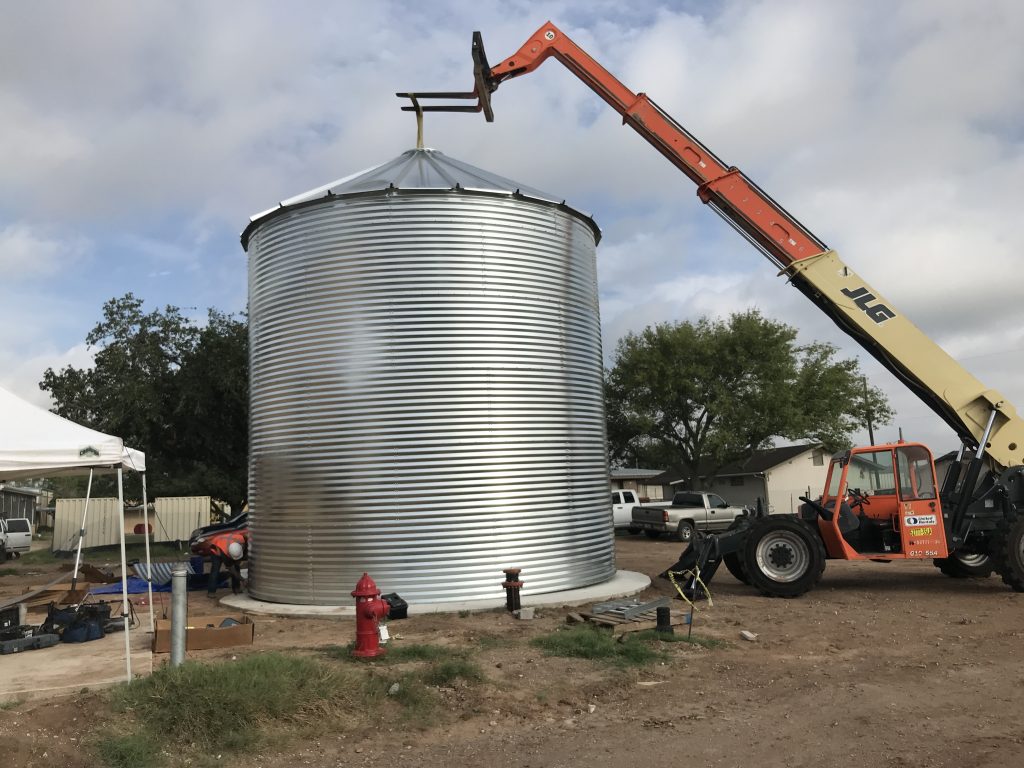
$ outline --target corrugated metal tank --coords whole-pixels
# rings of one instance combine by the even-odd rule
[[[595,250],[599,232],[592,220],[549,195],[466,165],[433,150],[413,150],[383,165],[289,200],[253,218],[241,239],[250,256],[251,422],[250,426],[251,594],[258,599],[299,604],[352,604],[350,593],[364,570],[384,589],[415,603],[500,598],[503,567],[521,567],[527,595],[600,583],[615,574],[606,452]]]

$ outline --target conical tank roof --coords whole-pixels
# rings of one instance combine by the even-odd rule
[[[325,199],[346,196],[374,195],[389,192],[442,190],[510,196],[558,206],[585,220],[594,231],[596,241],[600,239],[600,231],[590,215],[579,211],[566,204],[563,198],[517,182],[450,157],[435,149],[410,149],[394,159],[284,200],[275,207],[253,215],[241,236],[242,246],[247,250],[250,235],[261,223],[293,207],[310,204]]]

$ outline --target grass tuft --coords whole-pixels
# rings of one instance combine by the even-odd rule
[[[400,708],[399,717],[403,724],[419,728],[425,728],[434,724],[437,719],[439,700],[436,694],[425,686],[420,674],[413,672],[405,672],[397,675],[391,674],[367,677],[362,685],[363,700],[367,709],[382,712],[388,701],[392,702]],[[399,689],[393,694],[389,692],[396,683]]]
[[[669,643],[687,643],[693,645],[697,645],[709,649],[723,648],[728,645],[725,641],[714,638],[708,638],[695,635],[687,636],[684,631],[670,634],[658,632],[655,630],[647,630],[636,633],[636,637],[641,640],[651,642],[659,641]]]
[[[159,746],[152,737],[145,731],[121,736],[106,736],[96,742],[95,749],[104,766],[108,768],[155,768],[163,763],[161,752]]]
[[[458,680],[470,683],[480,682],[484,678],[483,673],[479,666],[469,660],[460,658],[451,658],[432,666],[423,673],[423,680],[427,685],[440,686],[449,686]]]
[[[176,668],[166,667],[143,679],[118,689],[112,698],[115,708],[133,713],[141,723],[158,723],[161,732],[173,735],[176,740],[194,744],[200,749],[214,747],[237,751],[252,746],[257,740],[259,726],[265,721],[299,719],[302,715],[343,702],[349,694],[350,686],[345,675],[307,658],[268,653],[246,657],[236,662],[214,664],[188,663]]]
[[[385,655],[374,658],[372,665],[366,665],[364,660],[351,657],[352,645],[328,647],[322,650],[325,655],[343,662],[355,662],[366,669],[367,673],[356,687],[363,708],[367,711],[379,711],[396,704],[400,709],[398,716],[405,724],[423,728],[433,724],[437,719],[440,701],[436,688],[453,686],[458,680],[470,684],[481,682],[485,677],[479,666],[467,658],[464,651],[444,646],[428,644],[399,644],[391,642]],[[400,671],[390,670],[384,671],[383,667],[399,667]],[[398,689],[389,694],[396,682]],[[400,668],[410,664],[411,668]]]
[[[376,664],[400,664],[414,662],[431,662],[450,658],[459,652],[443,646],[428,644],[397,644],[392,642],[387,645],[386,653],[371,660],[357,658],[352,655],[353,643],[343,646],[334,645],[323,648],[321,652],[330,658],[342,661],[350,661],[361,664],[371,661]]]
[[[664,655],[652,648],[650,639],[627,636],[622,642],[609,631],[587,625],[577,625],[557,630],[551,634],[532,639],[531,643],[548,655],[562,657],[607,661],[618,666],[640,666],[664,659]]]

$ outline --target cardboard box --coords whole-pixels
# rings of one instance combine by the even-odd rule
[[[237,617],[225,614],[208,616],[189,616],[187,620],[186,639],[186,651],[213,649],[252,644],[254,639],[254,624],[248,616]],[[153,644],[153,653],[169,653],[171,642],[171,620],[159,618],[156,622]],[[225,627],[220,626],[224,620],[229,618],[233,619],[241,623]]]

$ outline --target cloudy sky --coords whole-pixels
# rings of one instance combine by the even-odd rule
[[[37,385],[46,367],[89,364],[84,339],[105,300],[132,290],[152,307],[173,304],[200,318],[208,307],[237,312],[246,304],[246,259],[237,239],[249,216],[297,193],[394,157],[415,144],[415,124],[393,92],[471,88],[470,35],[480,29],[492,64],[512,54],[549,18],[633,90],[647,93],[726,161],[744,170],[976,376],[1024,409],[1024,291],[1019,221],[1024,199],[1024,4],[1015,0],[746,0],[625,3],[620,0],[375,2],[36,2],[7,5],[0,38],[0,262],[4,277],[0,316],[0,385],[42,405],[48,401]],[[426,144],[475,165],[558,194],[595,217],[605,233],[598,255],[606,354],[622,334],[654,322],[723,315],[750,307],[801,328],[802,341],[829,340],[855,356],[861,351],[780,278],[770,264],[696,199],[694,187],[553,59],[532,75],[504,84],[495,96],[496,123],[465,115],[427,115]],[[897,427],[941,452],[955,447],[955,435],[864,354],[864,367],[898,410],[897,421],[876,436],[895,439]]]

